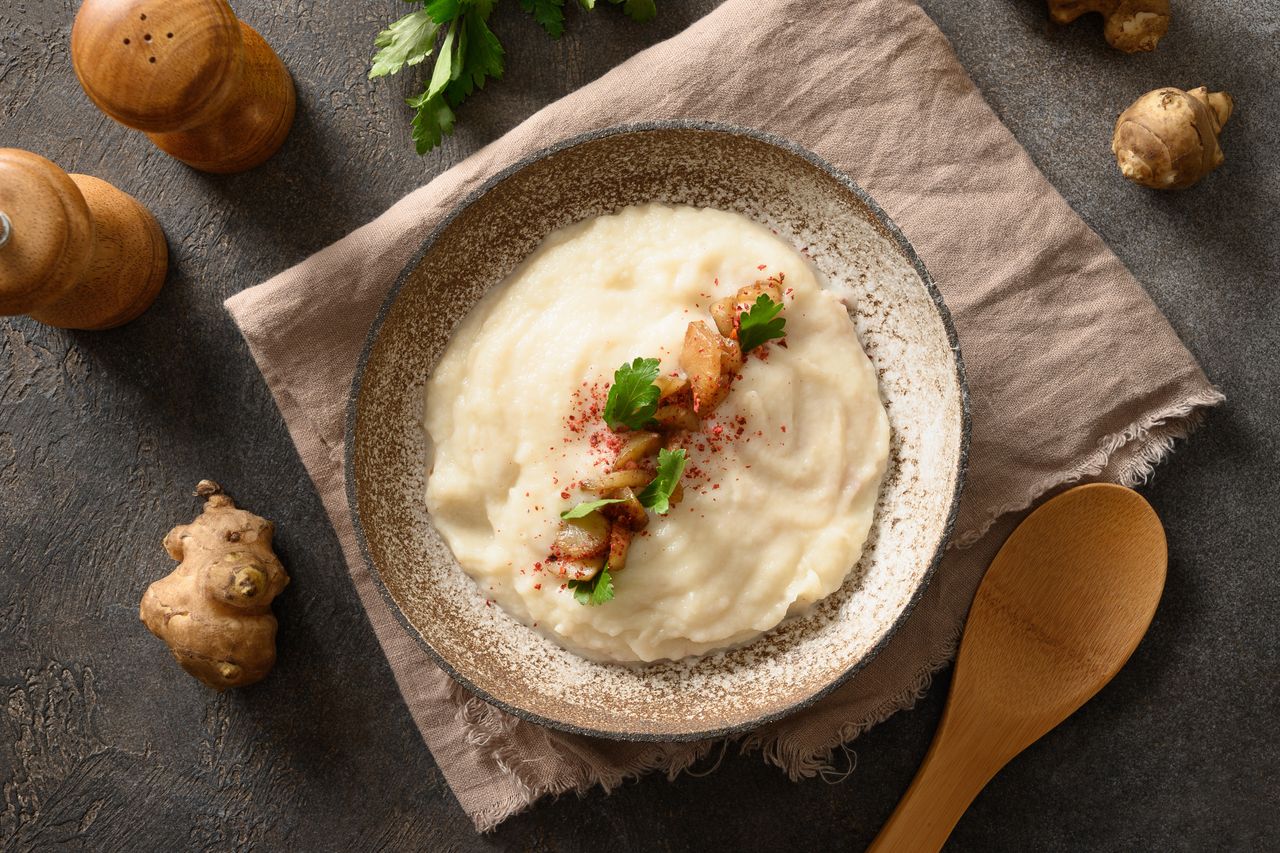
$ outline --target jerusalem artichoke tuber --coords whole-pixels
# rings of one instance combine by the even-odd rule
[[[1049,0],[1050,17],[1057,23],[1067,24],[1084,14],[1092,12],[1100,13],[1105,18],[1104,35],[1109,45],[1117,49],[1128,53],[1154,50],[1158,42],[1168,29],[1170,17],[1170,0]]]
[[[249,684],[264,678],[274,664],[277,621],[270,609],[270,603],[290,580],[271,548],[273,523],[237,507],[215,482],[202,480],[195,493],[207,500],[203,512],[190,524],[174,527],[164,539],[164,548],[179,564],[170,575],[151,584],[142,598],[139,617],[156,636],[165,641],[181,666],[195,677],[217,690]]]
[[[1188,91],[1167,87],[1144,94],[1118,117],[1113,137],[1112,150],[1125,177],[1140,184],[1157,189],[1177,189],[1191,186],[1223,162],[1223,154],[1218,142],[1218,133],[1233,111],[1232,98],[1224,92],[1209,93],[1204,86]]]

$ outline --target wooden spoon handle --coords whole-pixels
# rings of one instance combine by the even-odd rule
[[[945,748],[943,738],[936,738],[907,791],[881,831],[868,849],[868,853],[934,853],[941,850],[956,824],[973,800],[998,769],[965,765],[966,750]]]

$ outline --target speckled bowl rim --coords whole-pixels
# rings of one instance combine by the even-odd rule
[[[382,597],[403,628],[445,673],[473,694],[497,708],[529,722],[571,734],[634,742],[685,742],[712,739],[745,733],[810,707],[856,675],[887,646],[910,617],[929,586],[953,534],[967,470],[971,430],[970,399],[965,368],[952,316],[934,280],[902,231],[866,191],[833,165],[795,142],[761,130],[709,121],[674,119],[616,125],[576,135],[539,150],[500,170],[460,201],[431,231],[416,254],[405,265],[376,315],[361,352],[349,395],[344,440],[344,473],[348,505],[360,553]],[[745,137],[772,146],[803,159],[838,182],[864,204],[919,277],[931,299],[953,353],[961,411],[959,448],[952,499],[936,550],[917,587],[894,623],[863,657],[823,687],[791,705],[749,721],[703,731],[671,733],[633,732],[592,729],[548,718],[506,702],[481,689],[450,664],[414,626],[390,592],[372,556],[360,516],[354,468],[355,433],[360,393],[367,364],[383,325],[405,284],[441,235],[463,211],[502,182],[537,161],[579,145],[617,135],[671,130],[689,130],[722,133]]]

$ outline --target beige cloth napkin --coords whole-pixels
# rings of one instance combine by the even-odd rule
[[[971,384],[973,416],[971,462],[955,542],[920,606],[887,648],[851,682],[814,707],[740,740],[798,778],[824,771],[832,750],[914,700],[948,659],[981,573],[1011,527],[1015,514],[1058,486],[1086,479],[1135,483],[1192,427],[1200,409],[1222,400],[1142,288],[1048,183],[983,100],[932,22],[909,0],[730,0],[683,33],[638,55],[599,80],[550,106],[346,238],[269,281],[228,300],[336,529],[355,585],[414,719],[465,811],[485,831],[544,795],[619,782],[646,769],[676,773],[710,751],[711,744],[626,744],[561,734],[515,719],[465,693],[434,665],[389,613],[357,551],[343,488],[344,409],[359,350],[388,288],[433,226],[464,196],[504,166],[550,143],[590,129],[647,119],[698,118],[759,128],[794,140],[835,164],[875,197],[911,240],[941,288],[955,318]]]

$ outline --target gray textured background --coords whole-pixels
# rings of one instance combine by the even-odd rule
[[[471,101],[446,146],[419,160],[409,143],[408,80],[365,81],[371,38],[404,4],[293,0],[237,4],[291,67],[299,92],[299,117],[284,150],[257,171],[225,178],[192,172],[95,111],[77,86],[67,57],[73,0],[11,0],[0,7],[0,146],[24,147],[123,187],[153,209],[170,240],[172,273],[155,306],[138,321],[111,333],[62,333],[22,319],[0,320],[0,846],[23,848],[566,849],[703,849],[715,840],[737,849],[858,848],[870,840],[911,777],[942,709],[945,674],[913,713],[900,714],[857,742],[857,770],[842,783],[791,782],[756,759],[728,754],[718,771],[702,778],[644,779],[615,793],[543,804],[486,838],[476,837],[415,732],[341,564],[338,548],[267,391],[220,301],[332,242],[545,104],[696,19],[716,2],[661,0],[658,21],[638,26],[610,9],[571,16],[564,40],[552,43],[508,0],[492,22],[508,51],[508,77]],[[1279,5],[1273,0],[1174,1],[1175,26],[1154,55],[1126,56],[1106,49],[1097,19],[1052,28],[1040,0],[925,0],[980,88],[1055,185],[1141,279],[1229,400],[1144,490],[1166,521],[1172,550],[1168,586],[1151,632],[1129,665],[1099,697],[995,778],[958,827],[949,850],[1274,850],[1280,830],[1277,673],[1280,669],[1277,491],[1280,230],[1280,99],[1276,95]],[[295,581],[280,601],[280,663],[267,682],[218,697],[181,673],[135,617],[141,590],[171,567],[159,538],[192,516],[191,486],[206,475],[225,483],[242,503],[278,521],[280,551]],[[1226,165],[1195,190],[1157,195],[1122,182],[1107,151],[1113,117],[1138,94],[1158,85],[1226,88],[1239,108],[1225,132]]]

